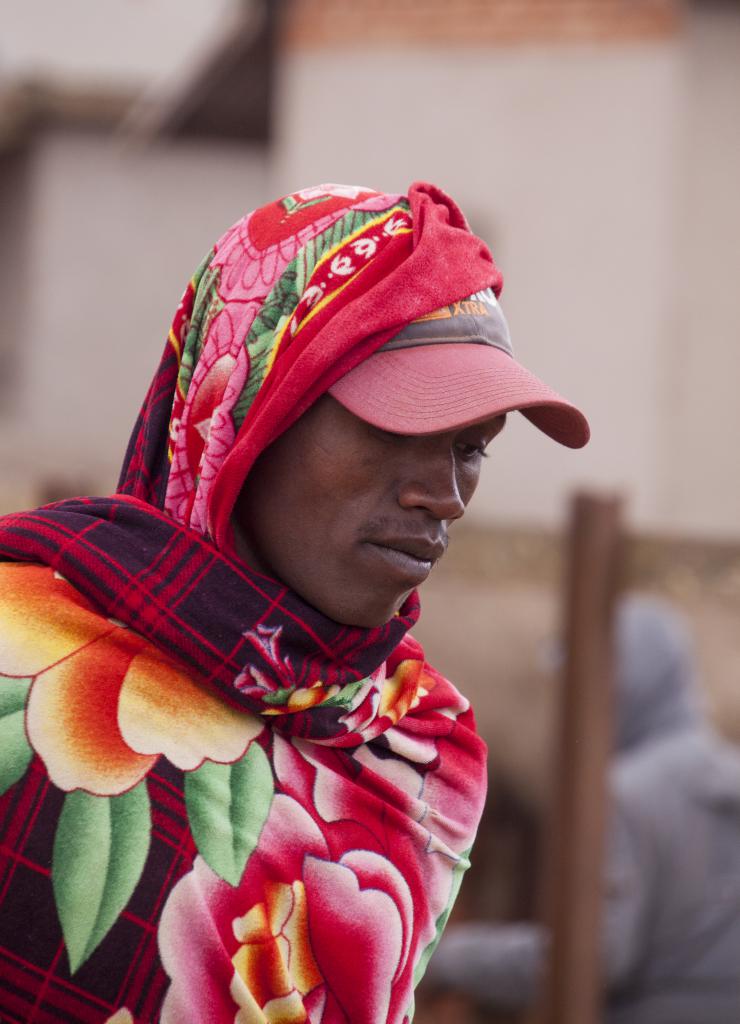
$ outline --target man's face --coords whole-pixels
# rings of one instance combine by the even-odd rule
[[[423,582],[446,549],[449,523],[461,517],[476,488],[486,447],[504,426],[504,415],[473,426],[442,433],[413,436],[387,433],[356,417],[328,394],[319,400],[258,459],[236,504],[234,515],[237,553],[251,568],[280,580],[325,615],[349,626],[376,627],[390,619],[413,589]]]

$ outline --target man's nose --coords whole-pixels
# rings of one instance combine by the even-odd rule
[[[454,520],[462,517],[466,506],[461,496],[458,484],[454,454],[450,452],[443,456],[437,455],[433,458],[420,457],[411,464],[398,490],[398,503],[404,509],[422,508],[438,520]]]

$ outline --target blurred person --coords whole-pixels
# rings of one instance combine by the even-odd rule
[[[649,598],[629,597],[618,608],[616,631],[615,751],[610,777],[611,819],[605,869],[602,917],[605,1018],[610,1024],[736,1024],[740,1019],[740,752],[710,729],[702,710],[690,637],[684,621],[666,604]],[[485,1007],[506,1011],[522,1010],[533,1005],[543,976],[548,942],[546,929],[532,922],[497,924],[471,922],[448,928],[431,960],[425,982],[432,990],[460,989]]]
[[[544,432],[572,448],[586,443],[589,429],[581,413],[514,361],[498,297],[502,280],[488,250],[470,231],[457,205],[437,187],[417,182],[405,196],[331,184],[298,192],[246,215],[216,243],[185,291],[130,442],[116,495],[68,500],[0,520],[0,945],[0,1015],[4,1021],[171,1022],[408,1022],[413,1012],[413,993],[453,903],[485,800],[485,752],[466,699],[429,664],[409,631],[420,613],[416,591],[446,549],[449,524],[461,518],[476,487],[486,448],[500,433],[507,413],[519,408]]]

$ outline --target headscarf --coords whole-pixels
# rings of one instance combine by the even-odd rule
[[[486,286],[500,292],[501,277],[485,245],[470,233],[460,209],[436,187],[416,183],[406,196],[377,194],[368,189],[331,185],[304,190],[249,214],[222,237],[191,280],[169,331],[168,348],[149,394],[121,478],[120,490],[162,506],[173,518],[214,539],[220,550],[231,550],[229,519],[236,497],[256,457],[334,383],[415,317]],[[167,466],[163,427],[168,419]],[[165,394],[164,416],[157,415]]]
[[[177,863],[152,914],[162,965],[170,982],[160,1019],[179,1024],[229,1021],[406,1022],[412,1011],[412,992],[447,918],[480,816],[485,790],[485,754],[465,698],[428,665],[408,630],[419,613],[415,594],[392,620],[376,630],[339,625],[276,581],[253,572],[234,556],[229,517],[256,457],[336,381],[415,317],[489,286],[500,291],[501,278],[485,245],[472,235],[455,203],[434,186],[416,183],[406,197],[333,184],[301,191],[246,215],[217,242],[185,290],[131,439],[116,495],[106,498],[79,498],[0,519],[0,558],[33,565],[0,567],[0,677],[10,662],[25,676],[12,693],[26,708],[32,748],[55,786],[67,794],[54,841],[54,897],[73,971],[82,962],[101,985],[109,974],[100,944],[110,928],[121,938],[120,911],[154,870],[132,854],[150,800],[179,800],[185,826]],[[80,810],[110,799],[127,808],[106,842],[130,851],[116,863],[115,892],[79,939],[89,848],[74,846]],[[29,657],[28,637],[45,629],[63,634],[65,666],[87,665],[80,679],[67,670],[61,690],[47,684],[56,667]],[[90,737],[98,706],[116,733],[117,777]],[[7,778],[38,793],[40,764],[22,755]],[[223,723],[202,749],[192,742],[211,720]],[[189,701],[200,707],[215,690],[218,704],[188,720]],[[146,1020],[154,1019],[156,985],[149,979]],[[19,824],[17,855],[33,859]],[[169,721],[182,732],[156,746]],[[117,682],[109,674],[112,662],[125,665]],[[56,736],[50,747],[44,722]]]

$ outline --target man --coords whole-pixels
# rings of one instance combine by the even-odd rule
[[[603,956],[606,996],[606,1019],[611,1024],[734,1024],[740,1015],[740,753],[706,727],[698,697],[692,653],[686,626],[671,609],[657,601],[634,597],[622,603],[617,616],[617,646],[615,756],[611,777],[613,813],[605,875],[603,913]],[[476,922],[449,929],[430,964],[426,982],[433,987],[467,992],[484,1006],[501,1010],[522,1010],[534,1001],[545,961],[547,938],[541,926],[525,922],[498,925]]]
[[[0,864],[0,946],[3,1019],[141,1022],[406,1022],[413,1012],[413,992],[449,913],[478,823],[485,792],[485,752],[465,699],[427,663],[408,631],[418,615],[417,588],[446,549],[448,525],[462,515],[476,487],[485,449],[515,408],[556,439],[577,448],[589,438],[584,416],[515,361],[496,297],[502,281],[487,249],[470,231],[454,202],[433,185],[415,184],[405,197],[338,185],[305,190],[248,214],[220,239],[187,288],[131,440],[117,493],[110,498],[84,498],[5,518],[0,529],[0,687],[6,743],[0,753],[1,813],[5,837]]]

